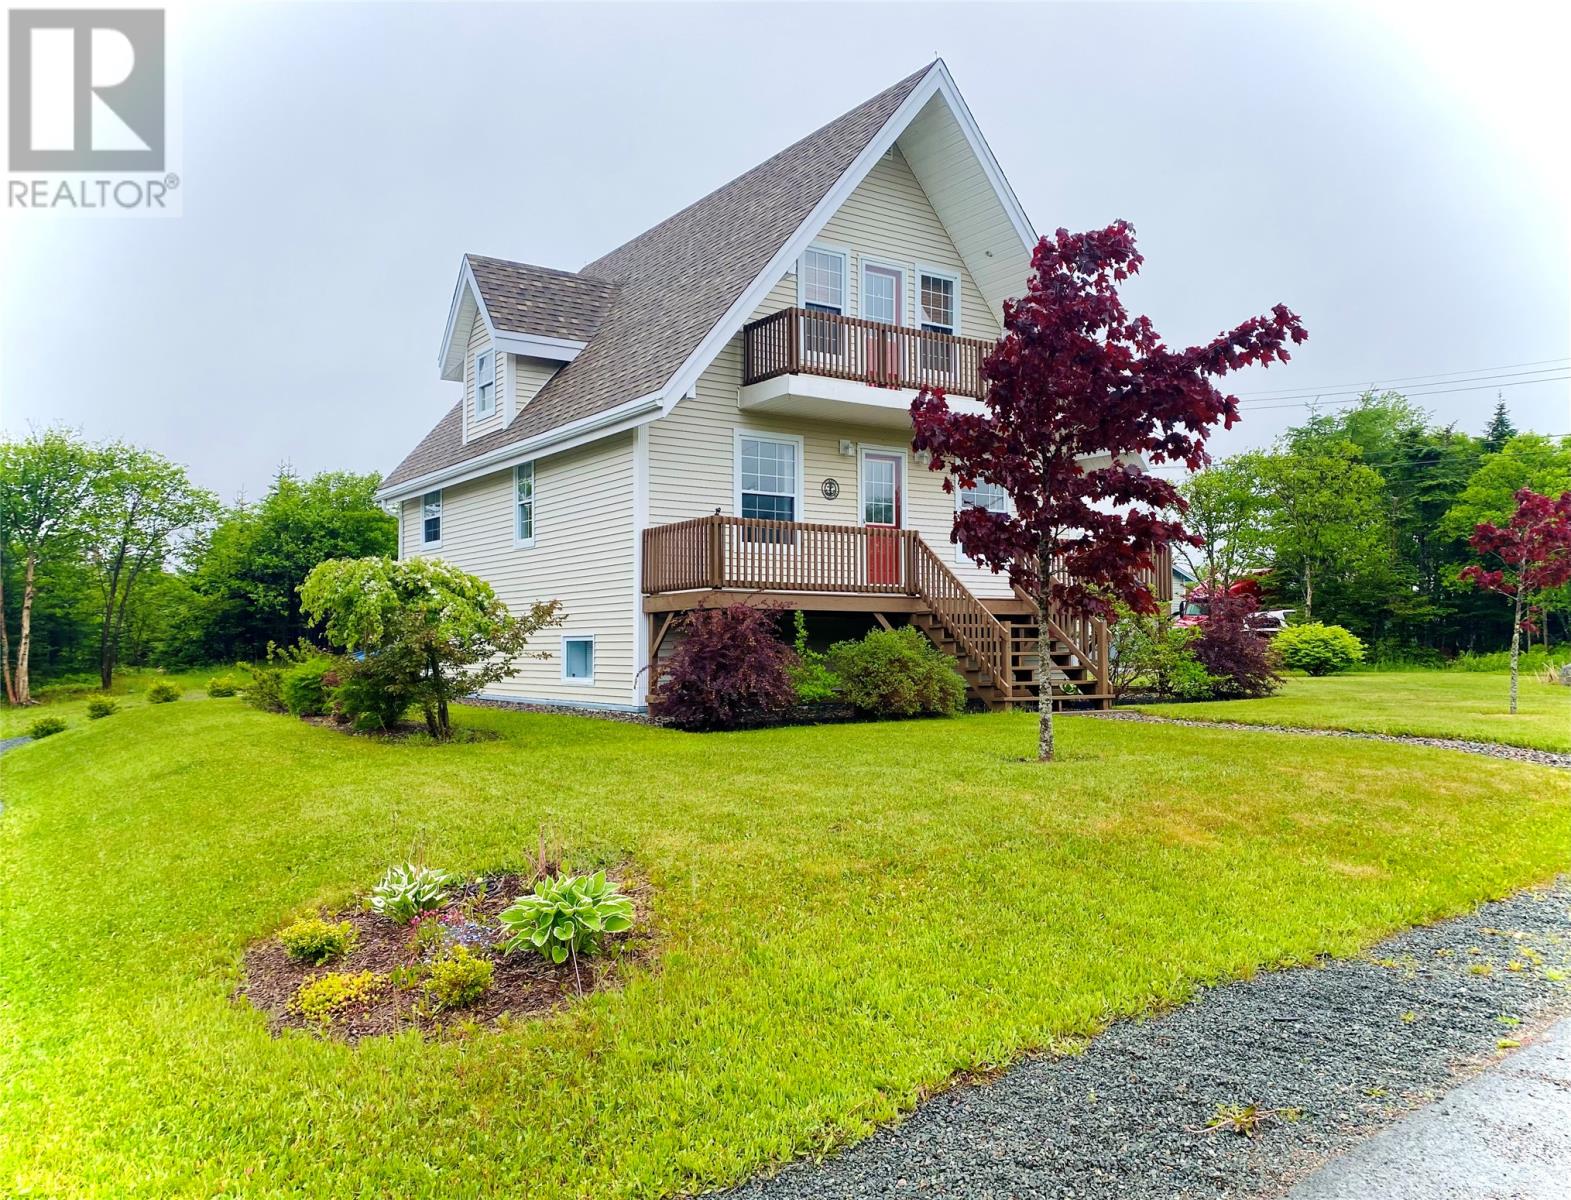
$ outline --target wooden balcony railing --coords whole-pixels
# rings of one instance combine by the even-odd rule
[[[982,396],[981,365],[994,343],[794,307],[775,312],[743,327],[743,384],[753,384],[787,374],[810,374],[900,389],[942,388],[946,393],[974,397]]]

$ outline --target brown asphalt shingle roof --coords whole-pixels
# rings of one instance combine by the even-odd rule
[[[463,444],[460,405],[455,405],[383,483],[389,487],[469,460],[661,389],[932,68],[931,64],[897,83],[576,273],[468,256],[495,324],[521,332],[589,341],[585,349],[555,375],[507,428]],[[589,328],[590,337],[554,330]],[[494,293],[504,309],[491,308]]]

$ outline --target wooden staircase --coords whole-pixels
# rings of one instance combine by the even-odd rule
[[[919,537],[909,539],[907,569],[915,592],[926,607],[912,616],[911,622],[938,648],[950,656],[967,683],[968,695],[990,710],[1038,705],[1041,673],[1037,610],[1017,588],[1017,611],[996,616]],[[1048,623],[1052,638],[1048,653],[1055,706],[1091,699],[1106,708],[1108,701],[1099,684],[1105,669],[1107,634],[1102,621],[1084,620],[1061,623],[1055,620]]]

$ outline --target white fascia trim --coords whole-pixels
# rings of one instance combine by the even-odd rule
[[[565,363],[573,361],[587,346],[587,342],[506,331],[492,331],[492,340],[498,349],[516,355]]]
[[[1029,255],[1036,242],[1036,234],[975,123],[942,59],[936,61],[921,81],[798,228],[661,390],[667,412],[695,383],[739,329],[743,321],[762,303],[774,282],[796,260],[934,94],[943,95]]]
[[[434,488],[450,486],[484,476],[525,461],[564,451],[641,425],[661,415],[660,396],[652,393],[605,411],[547,431],[532,438],[498,448],[481,457],[465,461],[377,491],[378,500],[397,500],[421,494]]]

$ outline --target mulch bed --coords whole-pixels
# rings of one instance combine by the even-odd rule
[[[453,1029],[546,1015],[575,997],[618,986],[629,968],[652,959],[654,942],[650,932],[650,888],[622,873],[610,873],[633,902],[637,918],[631,931],[603,936],[598,956],[557,965],[531,950],[503,954],[493,947],[503,934],[496,915],[532,886],[535,876],[500,874],[480,880],[455,888],[450,903],[434,912],[443,919],[448,945],[461,944],[494,964],[493,980],[487,992],[471,1007],[434,1012],[422,987],[426,967],[443,949],[417,949],[412,930],[361,907],[325,916],[330,922],[350,921],[359,937],[345,957],[317,966],[291,960],[275,935],[253,945],[245,953],[243,979],[234,996],[269,1015],[269,1029],[276,1036],[286,1029],[301,1029],[348,1042],[415,1029],[430,1037]],[[331,973],[353,974],[374,971],[381,983],[368,998],[339,1011],[325,1027],[294,1012],[291,1003],[301,985]]]

